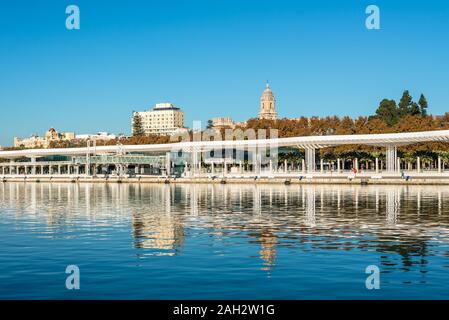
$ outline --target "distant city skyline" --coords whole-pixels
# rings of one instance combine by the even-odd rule
[[[61,1],[18,1],[0,6],[0,103],[1,117],[0,146],[11,146],[14,136],[27,137],[34,133],[42,134],[52,127],[62,131],[81,133],[109,132],[130,134],[129,120],[133,110],[145,110],[160,102],[170,102],[185,111],[185,126],[192,127],[193,120],[201,120],[204,127],[213,117],[230,117],[237,121],[258,117],[260,95],[268,79],[276,97],[276,109],[279,118],[286,117],[344,115],[354,117],[373,114],[382,98],[399,100],[403,90],[408,89],[416,101],[423,92],[429,102],[429,114],[440,114],[449,111],[447,87],[449,80],[449,45],[446,41],[449,29],[449,3],[438,1],[375,1],[381,12],[381,30],[367,30],[365,26],[365,9],[371,2],[317,0],[313,1],[173,1],[169,3],[154,1],[143,2],[135,1],[74,1],[81,11],[81,29],[69,31],[65,27],[65,9],[68,3]]]

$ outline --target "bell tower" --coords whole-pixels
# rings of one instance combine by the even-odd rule
[[[268,81],[267,81],[265,90],[264,91],[260,99],[260,106],[259,119],[276,120],[277,118],[277,114],[275,110],[275,105],[276,101],[272,91],[269,85]]]

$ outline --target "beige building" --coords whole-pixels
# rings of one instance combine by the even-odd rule
[[[97,132],[99,133],[91,134],[78,134],[75,136],[76,140],[100,140],[104,141],[113,140],[117,139],[119,137],[117,135],[106,132]]]
[[[139,112],[134,112],[132,118],[131,123],[133,132],[134,116],[137,113],[140,115],[142,122],[142,126],[144,130],[145,134],[162,135],[171,135],[178,131],[180,128],[184,128],[184,115],[183,111],[179,108],[170,103],[160,103],[156,104],[154,108],[148,111]]]
[[[235,124],[233,120],[229,117],[216,117],[218,118],[213,118],[211,119],[212,123],[212,128],[214,129],[233,128],[235,127]]]
[[[24,148],[48,148],[51,142],[66,141],[70,141],[75,139],[75,133],[73,132],[58,133],[54,128],[50,128],[46,133],[44,137],[36,136],[38,135],[33,135],[29,138],[24,139],[16,137],[14,139],[14,147],[19,148],[23,147]]]
[[[276,101],[268,82],[267,81],[266,87],[260,99],[260,106],[259,119],[276,120],[277,118],[277,114],[275,109],[275,105]]]

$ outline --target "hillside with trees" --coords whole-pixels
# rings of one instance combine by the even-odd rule
[[[428,115],[428,103],[423,93],[416,104],[408,90],[405,90],[398,104],[394,99],[382,99],[373,116],[362,116],[354,119],[347,116],[341,117],[333,116],[290,119],[269,120],[251,119],[247,121],[247,128],[260,129],[278,129],[278,137],[310,136],[317,135],[375,134],[401,132],[412,132],[449,129],[449,113],[439,116]],[[449,163],[449,143],[432,142],[415,144],[404,147],[398,148],[398,156],[413,164],[416,160],[416,156],[420,156],[424,163],[431,167],[440,155],[445,163]],[[384,148],[360,145],[345,145],[336,147],[320,149],[320,154],[325,160],[332,161],[338,158],[349,159],[357,157],[363,161],[372,162],[375,157],[384,158]],[[296,162],[303,156],[300,152],[292,151],[281,156],[289,161]]]

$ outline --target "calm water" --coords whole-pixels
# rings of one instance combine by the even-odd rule
[[[162,299],[234,299],[383,298],[449,298],[449,192],[447,187],[340,186],[196,185],[60,184],[0,183],[0,298],[47,298],[68,299],[91,298]],[[72,264],[78,265],[81,272],[81,290],[71,292],[65,288],[65,267]],[[380,290],[367,290],[365,269],[369,264],[380,267]]]

